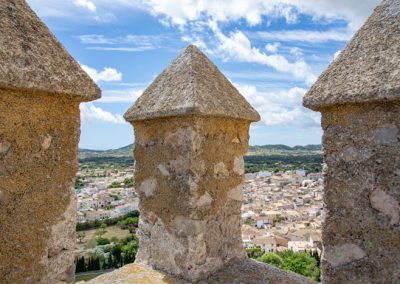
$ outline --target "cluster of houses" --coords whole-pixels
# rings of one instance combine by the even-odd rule
[[[245,247],[250,247],[259,246],[266,251],[277,251],[290,249],[294,251],[316,251],[320,253],[322,248],[321,243],[321,219],[324,214],[322,206],[322,173],[307,174],[302,170],[300,171],[290,171],[283,173],[277,173],[263,172],[251,174],[247,174],[244,186],[244,203],[242,207],[242,217],[244,224],[242,228],[242,236]]]
[[[244,200],[242,207],[242,217],[243,221],[242,232],[244,247],[252,247],[259,246],[266,251],[278,251],[290,249],[294,251],[314,251],[321,252],[321,219],[324,213],[322,206],[322,173],[308,174],[302,170],[279,173],[273,173],[265,171],[257,173],[246,174],[245,181],[243,186]],[[134,210],[138,210],[138,197],[133,186],[125,186],[124,181],[128,178],[133,178],[132,170],[125,171],[114,171],[110,173],[99,172],[95,174],[80,173],[86,180],[85,186],[77,191],[77,221],[81,223],[89,221],[120,217]],[[118,183],[119,187],[109,187],[114,183]]]
[[[99,175],[93,175],[93,171],[90,175],[85,175],[80,171],[80,175],[84,177],[87,182],[83,188],[76,190],[77,200],[77,222],[81,223],[89,221],[101,220],[120,217],[125,215],[130,212],[138,209],[138,198],[136,192],[132,186],[129,187],[124,184],[125,179],[132,178],[132,171],[116,171],[116,172]],[[121,185],[119,187],[109,187],[113,182]]]

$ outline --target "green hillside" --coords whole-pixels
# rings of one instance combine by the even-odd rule
[[[251,146],[250,145],[247,155],[259,155],[263,156],[268,155],[284,155],[282,156],[291,155],[307,155],[322,154],[322,145],[316,145],[296,146],[292,147],[278,144],[276,145]]]
[[[316,145],[296,146],[292,147],[278,144],[276,145],[249,146],[249,150],[247,155],[259,155],[263,156],[270,155],[307,155],[322,154],[322,145]],[[116,149],[105,150],[101,150],[79,149],[78,155],[80,159],[94,158],[117,157],[131,157],[133,152],[133,148],[134,144],[129,144],[129,145]]]
[[[290,147],[285,145],[263,145],[261,146],[250,146],[247,154],[244,158],[246,172],[255,172],[263,170],[276,171],[281,171],[304,168],[310,172],[318,172],[322,170],[322,145],[311,145]],[[122,148],[107,150],[99,150],[79,149],[78,155],[81,166],[106,168],[111,167],[130,167],[134,164],[132,149],[133,151],[133,143]]]
[[[78,155],[79,159],[93,158],[98,157],[128,157],[133,155],[133,145],[135,144],[130,144],[128,145],[117,149],[103,150],[78,149]]]

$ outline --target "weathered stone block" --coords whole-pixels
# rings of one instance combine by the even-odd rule
[[[50,96],[33,96],[10,91],[0,90],[0,143],[8,149],[0,154],[0,226],[1,230],[0,239],[0,278],[2,283],[73,283],[74,277],[75,214],[76,206],[75,194],[73,190],[75,173],[77,169],[77,146],[79,139],[79,103]]]
[[[308,279],[247,259],[241,237],[241,208],[243,197],[241,185],[244,175],[244,165],[243,156],[248,149],[249,127],[251,122],[259,120],[259,115],[247,102],[209,59],[194,46],[189,46],[161,73],[125,115],[126,119],[133,124],[135,132],[135,185],[139,189],[140,209],[139,237],[140,245],[135,264],[127,266],[120,270],[92,281],[102,283],[157,283],[161,279],[169,283],[266,283],[313,283]],[[126,272],[137,270],[143,272],[139,278]],[[172,276],[162,279],[162,274]],[[147,279],[146,275],[156,275]],[[160,272],[154,274],[154,269]]]
[[[322,123],[324,131],[323,140],[326,164],[324,201],[326,212],[326,216],[323,228],[323,235],[324,255],[322,262],[324,283],[341,283],[347,281],[353,283],[395,283],[400,281],[400,265],[398,260],[400,253],[400,225],[399,221],[400,183],[400,175],[397,171],[400,167],[400,135],[396,129],[400,129],[400,103],[384,103],[382,104],[373,104],[341,106],[329,108],[322,111]],[[353,153],[370,153],[365,155]]]
[[[0,0],[0,232],[0,283],[74,283],[75,210],[76,206],[74,188],[74,178],[77,168],[77,148],[80,131],[79,102],[92,100],[100,97],[100,90],[45,26],[24,0]]]
[[[241,220],[241,192],[239,187],[243,178],[243,165],[240,161],[247,148],[249,122],[222,118],[189,117],[182,118],[169,118],[134,122],[135,138],[142,142],[135,145],[134,155],[136,160],[135,181],[139,189],[141,218],[140,229],[140,246],[137,261],[188,279],[204,278],[222,267],[225,262],[233,258],[244,258],[245,254],[240,236]],[[241,144],[231,142],[236,137],[240,137]],[[155,142],[152,146],[148,146],[149,141]],[[223,144],[224,150],[220,151]]]
[[[214,273],[208,277],[197,282],[197,284],[240,284],[244,283],[259,284],[309,284],[316,283],[306,278],[292,272],[282,270],[266,264],[249,259],[241,260],[233,260],[227,263],[224,268]],[[148,266],[135,263],[127,265],[120,269],[114,271],[110,273],[104,274],[90,281],[84,283],[91,284],[189,284],[194,283],[178,277],[174,277],[164,272],[153,270]],[[84,284],[80,282],[78,284]]]
[[[400,46],[400,0],[384,0],[375,9],[373,13],[342,52],[323,73],[305,96],[303,102],[305,106],[322,113],[323,139],[324,156],[326,165],[324,169],[324,201],[326,212],[322,237],[324,249],[322,261],[322,279],[324,283],[400,283],[400,226],[399,222],[400,184],[400,93],[400,55],[398,51]]]

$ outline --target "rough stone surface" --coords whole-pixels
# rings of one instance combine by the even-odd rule
[[[127,112],[124,117],[129,121],[143,120],[163,117],[178,116],[194,114],[206,116],[228,117],[242,119],[252,121],[258,121],[261,117],[229,81],[218,69],[197,47],[190,45],[164,70],[144,92],[143,94]]]
[[[86,282],[79,282],[75,284],[79,284],[117,284],[168,284],[172,283],[181,284],[187,284],[187,282],[182,280],[180,281],[176,279],[161,272],[152,269],[144,265],[136,264],[129,264],[119,269],[109,273],[101,275],[90,281]]]
[[[283,271],[272,266],[249,259],[243,260],[233,260],[229,262],[221,269],[206,279],[200,280],[197,284],[251,284],[307,284],[316,283],[306,278],[287,271]],[[193,283],[183,279],[179,278],[154,270],[147,266],[138,264],[129,264],[120,269],[110,273],[102,275],[86,283],[91,284],[188,284]]]
[[[400,211],[399,202],[393,197],[384,192],[383,190],[379,188],[375,188],[372,192],[370,196],[370,198],[371,206],[375,209],[390,217],[391,219],[391,224],[394,225],[399,225],[399,217]]]
[[[236,188],[242,183],[243,172],[238,169],[238,162],[247,149],[249,121],[223,118],[197,117],[189,116],[134,122],[135,136],[140,143],[136,144],[134,153],[136,161],[135,183],[140,185],[139,195],[141,216],[139,229],[140,245],[136,263],[151,265],[156,269],[190,280],[202,279],[219,269],[229,260],[235,258],[242,259],[246,258],[241,239],[241,207],[240,190],[233,193],[234,198],[230,198],[231,190]],[[241,144],[233,143],[233,138],[240,136]],[[154,142],[153,146],[148,146],[150,140]],[[220,151],[223,144],[224,150]]]
[[[247,152],[249,121],[217,117],[187,116],[147,120],[134,122],[136,144],[134,154],[136,162],[135,183],[140,185],[139,196],[141,213],[138,233],[140,244],[135,264],[129,265],[118,271],[96,278],[91,283],[314,283],[306,278],[247,259],[241,237],[241,207],[243,198],[242,185],[244,174],[243,155]]]
[[[64,97],[55,97],[51,95],[32,96],[28,93],[0,90],[0,143],[2,150],[0,154],[0,231],[0,283],[72,283],[74,278],[75,214],[74,179],[77,168],[77,147],[80,132],[79,103]]]
[[[21,89],[30,90],[31,94],[39,96],[44,92],[55,96],[65,95],[71,98],[81,101],[89,101],[100,97],[100,90],[74,59],[70,55],[31,9],[24,0],[0,0],[0,89]]]
[[[395,101],[400,100],[400,21],[400,0],[384,0],[375,10],[364,25],[356,34],[347,46],[326,70],[322,74],[304,98],[304,105],[310,109],[319,110],[325,106],[349,103],[360,103],[386,101]]]
[[[353,244],[348,243],[346,244],[334,247],[325,246],[324,249],[324,256],[325,260],[331,264],[334,267],[350,263],[363,258],[367,256],[366,255],[364,251],[358,246]]]
[[[150,86],[124,116],[133,124],[135,133],[135,184],[139,185],[139,207],[141,212],[138,233],[140,244],[135,264],[126,266],[122,269],[95,279],[90,283],[313,283],[306,278],[258,263],[247,259],[241,237],[241,209],[243,194],[241,186],[244,176],[244,164],[243,155],[247,152],[250,122],[259,120],[258,114],[219,71],[211,61],[194,46],[189,46],[173,62]]]
[[[322,260],[322,275],[323,283],[400,283],[400,236],[399,213],[400,191],[400,121],[400,103],[394,102],[376,104],[352,105],[332,107],[322,110],[322,124],[324,132],[323,141],[325,159],[324,200],[326,214],[323,226],[323,236],[324,254]]]

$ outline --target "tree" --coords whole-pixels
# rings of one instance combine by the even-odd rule
[[[110,253],[108,253],[108,256],[104,263],[104,264],[103,268],[106,269],[111,268],[115,268],[113,267],[113,263],[112,254]]]
[[[81,189],[84,185],[84,179],[86,178],[79,176],[77,176],[75,180],[75,189]]]
[[[113,182],[107,187],[110,188],[120,188],[121,187],[121,183],[119,182],[113,181],[115,182]]]
[[[106,227],[107,229],[107,224],[103,223],[99,226],[101,227],[97,230],[96,230],[95,234],[99,240],[100,239],[101,239],[106,232],[107,232]]]
[[[251,258],[255,259],[262,256],[264,254],[264,250],[259,246],[254,247],[248,248],[247,247],[246,251],[249,258]]]
[[[280,215],[276,215],[275,217],[274,215],[273,221],[274,225],[276,223],[280,223],[281,221],[282,220]]]
[[[78,257],[76,261],[76,273],[83,272],[87,271],[86,270],[85,259],[83,255],[82,257]]]
[[[86,234],[85,232],[81,231],[79,232],[77,232],[77,238],[79,241],[79,243],[82,243],[82,240],[85,238]]]
[[[139,220],[139,218],[137,217],[127,217],[129,218],[125,218],[125,219],[118,222],[118,225],[120,225],[122,229],[128,229],[130,227],[137,227]]]
[[[281,268],[282,267],[284,262],[282,258],[278,255],[272,252],[267,252],[257,259],[258,260],[265,263]]]
[[[86,270],[89,271],[93,270],[92,267],[93,269],[92,261],[92,257],[90,257],[87,264]]]
[[[106,205],[105,209],[107,210],[111,210],[115,208],[115,207],[116,206],[110,204]]]
[[[107,238],[97,238],[96,241],[97,245],[100,246],[110,244],[110,240]]]
[[[119,245],[115,245],[112,250],[113,262],[113,267],[116,268],[117,268],[123,265],[122,253],[121,248]]]
[[[315,258],[317,262],[317,266],[320,267],[320,257],[317,251],[316,250],[312,252],[311,255],[311,256]]]
[[[99,258],[95,258],[93,262],[93,270],[99,270],[101,269],[100,264],[100,260]]]
[[[299,274],[303,275],[312,279],[318,281],[320,277],[320,270],[318,266],[315,258],[311,257],[308,253],[300,252],[296,253],[290,250],[286,251],[277,253],[283,260],[282,268],[286,270],[292,271]]]
[[[133,178],[125,178],[124,183],[125,187],[133,187]]]

